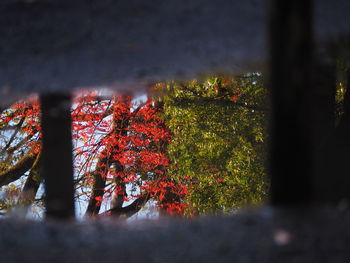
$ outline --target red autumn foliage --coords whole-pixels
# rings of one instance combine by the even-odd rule
[[[169,163],[166,148],[172,138],[169,130],[159,114],[161,109],[158,105],[150,100],[140,105],[134,105],[130,96],[114,96],[110,98],[104,98],[96,92],[91,93],[75,95],[72,111],[72,132],[74,143],[74,162],[77,197],[90,202],[88,208],[98,213],[101,203],[109,201],[113,199],[117,200],[117,205],[112,210],[121,213],[125,207],[134,204],[139,211],[142,201],[147,201],[152,198],[157,201],[158,206],[170,214],[182,214],[184,209],[183,198],[187,193],[187,188],[183,185],[179,184],[167,177],[166,173]],[[28,102],[17,103],[0,116],[0,123],[11,126],[21,123],[21,136],[30,138],[25,141],[25,147],[33,149],[36,153],[40,153],[40,140],[41,136],[40,119],[40,109],[37,99],[32,99]],[[124,202],[135,202],[130,204]]]

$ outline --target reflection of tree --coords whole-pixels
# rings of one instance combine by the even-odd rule
[[[268,108],[266,104],[266,90],[261,87],[261,78],[259,74],[252,74],[236,79],[220,78],[211,78],[202,83],[195,81],[185,83],[157,84],[152,91],[163,95],[140,105],[134,105],[130,97],[124,96],[104,97],[93,93],[77,96],[72,108],[75,177],[76,201],[87,204],[86,216],[95,217],[101,214],[122,218],[130,217],[141,209],[151,200],[156,200],[161,214],[199,214],[217,212],[231,212],[246,204],[257,204],[266,198],[267,190],[267,181],[264,165],[265,143],[265,132],[264,125],[266,112]],[[39,107],[34,99],[30,102],[21,102],[3,111],[0,117],[3,151],[0,175],[0,184],[6,187],[21,177],[23,184],[17,184],[19,190],[17,202],[26,205],[42,200],[37,193],[42,180],[40,173],[40,136]],[[109,210],[101,212],[101,204],[109,204]],[[3,212],[9,207],[4,204]]]
[[[164,115],[167,123],[173,134],[172,142],[168,148],[170,158],[172,163],[168,171],[168,175],[182,181],[189,186],[189,194],[186,199],[189,213],[230,212],[244,205],[260,203],[267,196],[267,180],[264,167],[265,145],[265,132],[264,127],[267,108],[266,103],[266,91],[262,88],[260,74],[251,74],[236,79],[212,78],[202,83],[195,81],[187,83],[174,83],[162,88],[168,92],[163,100],[164,106]]]
[[[138,212],[151,198],[157,200],[160,206],[164,208],[164,196],[162,187],[183,196],[185,188],[171,183],[166,176],[168,158],[163,145],[167,143],[170,137],[168,130],[158,115],[159,110],[151,101],[137,106],[133,105],[129,96],[115,96],[111,98],[104,98],[91,93],[77,97],[72,109],[73,129],[73,136],[75,144],[74,155],[76,200],[82,202],[88,201],[86,216],[96,216],[100,213],[101,203],[112,201],[110,209],[103,214],[126,218]],[[13,193],[17,193],[16,202],[26,206],[43,198],[35,199],[42,180],[40,172],[40,154],[41,150],[40,137],[39,107],[35,99],[28,102],[20,102],[3,111],[0,117],[2,150],[0,177],[0,186],[5,186],[8,192],[13,187]],[[0,208],[4,211],[8,210],[14,203],[8,204],[4,199]],[[167,213],[174,213],[174,209],[167,209]],[[14,181],[16,185],[8,185]],[[60,165],[59,159],[56,165]],[[21,182],[15,181],[21,178]],[[181,209],[176,211],[181,213]]]

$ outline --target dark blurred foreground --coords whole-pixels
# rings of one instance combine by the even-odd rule
[[[130,224],[105,221],[65,224],[48,221],[44,222],[34,222],[10,220],[1,220],[0,250],[1,262],[36,262],[86,262],[126,262],[131,263],[138,262],[234,262],[238,263],[249,262],[273,263],[278,262],[348,262],[350,251],[348,247],[350,239],[350,212],[340,205],[338,208],[320,209],[282,209],[267,207],[253,211],[246,211],[232,217],[220,218],[202,218],[191,221],[174,220],[154,221],[140,221]]]

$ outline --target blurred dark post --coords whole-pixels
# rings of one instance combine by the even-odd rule
[[[41,95],[40,99],[42,112],[42,131],[43,141],[42,158],[43,162],[42,166],[43,177],[45,181],[45,195],[46,217],[57,219],[71,219],[75,216],[74,205],[73,168],[72,161],[72,147],[71,124],[71,114],[70,112],[71,100],[69,95],[54,93],[56,94],[47,94]]]
[[[310,201],[312,160],[312,130],[311,117],[312,107],[310,103],[312,99],[311,93],[312,89],[311,72],[313,47],[312,42],[312,0],[295,0],[291,1],[281,0],[270,0],[269,27],[269,64],[272,111],[271,118],[270,168],[271,178],[271,203],[277,205],[298,205]]]
[[[350,200],[350,186],[349,167],[350,145],[350,91],[349,86],[350,80],[348,64],[350,60],[349,51],[350,43],[346,39],[339,39],[337,43],[333,44],[332,51],[332,60],[328,59],[330,67],[329,73],[322,78],[323,82],[329,87],[333,87],[333,101],[335,101],[335,95],[336,85],[346,90],[342,102],[338,96],[337,107],[337,122],[333,121],[333,129],[328,135],[319,149],[316,160],[317,162],[316,171],[314,176],[313,189],[313,197],[317,203],[325,204],[341,204],[341,206],[348,205]],[[333,113],[336,108],[333,104]]]

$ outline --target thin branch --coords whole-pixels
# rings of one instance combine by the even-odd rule
[[[245,104],[247,103],[234,102],[230,100],[217,99],[211,98],[196,98],[192,99],[182,98],[173,98],[173,99],[175,106],[186,107],[190,105],[188,104],[206,105],[210,105],[229,106],[234,106],[241,107],[245,108],[249,110],[260,111],[267,111],[268,109],[266,108],[253,105]]]
[[[16,126],[15,124],[15,130],[13,134],[11,136],[9,140],[3,149],[1,150],[0,155],[4,154],[5,152],[10,146],[16,137],[20,129],[24,122],[26,117],[24,116],[19,122]]]
[[[34,137],[35,134],[27,134],[29,135],[24,138],[14,146],[13,147],[9,147],[7,150],[8,155],[9,154],[12,154],[13,152],[21,147],[26,143],[33,137]]]
[[[136,109],[132,112],[132,116],[136,116],[141,109],[143,107],[147,104],[147,100],[146,102],[140,103]]]

